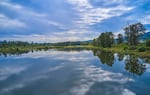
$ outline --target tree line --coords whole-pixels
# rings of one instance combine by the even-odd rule
[[[139,22],[138,23],[132,24],[125,27],[124,30],[125,36],[123,36],[120,32],[117,36],[117,37],[116,41],[118,42],[115,42],[114,35],[112,32],[107,32],[101,33],[99,37],[94,39],[93,41],[93,45],[96,46],[100,46],[105,48],[106,47],[111,47],[114,43],[121,44],[121,43],[125,43],[125,39],[126,41],[126,42],[129,46],[130,49],[136,49],[137,44],[138,46],[139,40],[139,36],[143,34],[144,34],[146,29],[145,29],[144,25]],[[147,46],[150,46],[150,40],[147,40],[146,43]]]
[[[67,46],[82,45],[87,45],[91,42],[85,41],[73,41],[65,42],[51,43],[36,43],[32,42],[28,43],[30,42],[18,41],[9,41],[3,40],[5,41],[1,41],[0,44],[0,48],[16,47],[20,46],[25,47],[27,47],[32,46],[30,47],[35,46]]]

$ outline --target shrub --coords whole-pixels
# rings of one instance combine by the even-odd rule
[[[124,50],[128,50],[128,47],[126,46],[122,49]]]
[[[139,52],[144,52],[146,50],[145,47],[141,47],[139,48],[138,49]]]

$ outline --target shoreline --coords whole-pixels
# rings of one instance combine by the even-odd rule
[[[0,53],[2,54],[6,54],[6,53],[10,54],[21,53],[19,54],[24,53],[26,53],[32,51],[44,50],[53,49],[82,49],[95,50],[93,49],[108,51],[116,53],[131,54],[136,55],[143,58],[147,58],[150,59],[150,50],[145,50],[147,51],[140,52],[136,50],[125,50],[124,47],[121,47],[113,46],[110,48],[103,48],[98,46],[88,45],[79,45],[77,46],[28,46],[24,47],[22,46],[14,47],[0,48]]]

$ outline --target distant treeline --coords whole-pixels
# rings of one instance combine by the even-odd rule
[[[87,45],[91,42],[85,41],[73,41],[75,42],[68,41],[70,42],[65,42],[53,43],[45,43],[46,45],[55,46],[66,46],[79,45]]]
[[[21,46],[25,47],[30,46],[67,46],[80,45],[87,45],[91,42],[85,41],[81,41],[67,42],[51,43],[38,43],[30,42],[32,43],[20,41],[9,41],[3,40],[5,41],[1,41],[0,44],[0,48],[4,48],[13,47],[18,46],[16,47]]]
[[[82,41],[68,42],[51,43],[37,43],[31,42],[15,41],[9,41],[3,40],[5,41],[0,41],[0,56],[2,55],[6,57],[6,56],[11,55],[19,55],[25,53],[36,51],[44,50],[53,49],[51,48],[55,49],[62,48],[69,46],[76,47],[76,46],[80,46],[84,45],[84,46],[89,44],[91,42],[86,41]]]

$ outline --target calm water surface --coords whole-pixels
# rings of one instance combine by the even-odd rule
[[[135,56],[131,55],[114,54],[110,52],[106,52],[97,50],[91,51],[93,50],[71,51],[47,50],[49,51],[40,51],[26,54],[9,56],[6,57],[0,56],[0,95],[150,95],[150,64]]]

